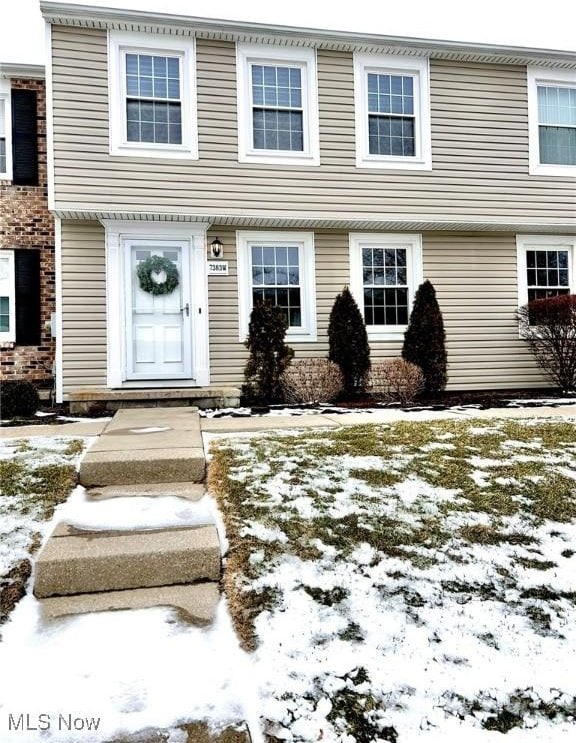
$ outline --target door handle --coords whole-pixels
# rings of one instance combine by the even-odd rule
[[[186,316],[189,316],[190,312],[189,311],[189,303],[186,303],[185,306],[180,309],[181,312],[185,312]]]

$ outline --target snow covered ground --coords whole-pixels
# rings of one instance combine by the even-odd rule
[[[187,625],[171,608],[115,612],[46,620],[30,592],[18,605],[0,631],[0,740],[4,743],[103,743],[146,728],[167,728],[169,743],[184,743],[184,732],[176,726],[193,718],[210,720],[216,727],[247,718],[257,743],[260,717],[267,734],[279,740],[332,743],[501,742],[504,730],[512,743],[566,743],[576,723],[576,436],[573,423],[538,421],[449,421],[231,437],[215,444],[212,484],[219,494],[231,545],[228,563],[237,592],[228,599],[237,629],[257,647],[251,655],[239,649],[225,601],[221,602],[215,624],[203,629]],[[168,498],[163,509],[146,497],[89,503],[80,487],[66,503],[57,507],[54,519],[67,518],[81,528],[148,528],[197,522],[191,503]],[[45,502],[20,497],[17,509],[7,509],[4,495],[0,502],[0,568],[29,555],[33,533],[47,534]],[[70,446],[69,438],[0,442],[0,461],[25,461],[29,478],[40,467],[77,464],[82,445]],[[28,714],[32,723],[48,713],[52,728],[42,733],[8,729],[9,715]],[[59,717],[98,721],[98,729],[68,730]],[[201,517],[219,517],[208,501],[200,506]]]
[[[105,612],[47,620],[30,587],[0,629],[0,743],[79,743],[123,742],[126,736],[148,729],[165,731],[166,743],[187,743],[187,733],[178,725],[196,720],[207,720],[214,730],[245,720],[252,723],[258,743],[258,707],[252,661],[240,648],[224,600],[220,602],[215,622],[208,628],[194,627],[171,608]],[[48,437],[0,441],[0,455],[9,488],[0,498],[0,579],[23,560],[29,559],[59,520],[87,529],[151,529],[215,522],[221,531],[221,520],[213,499],[206,497],[195,503],[176,497],[134,497],[89,502],[81,485],[66,499],[74,478],[59,477],[75,471],[87,441]],[[60,487],[56,500],[52,499],[55,486]]]
[[[226,512],[230,551],[228,583],[240,594],[230,605],[246,644],[256,646],[253,658],[267,733],[280,740],[352,743],[378,741],[491,743],[505,739],[514,743],[564,743],[573,738],[576,722],[576,438],[574,422],[532,421],[453,421],[357,427],[333,432],[302,431],[228,440],[214,445],[212,483]]]

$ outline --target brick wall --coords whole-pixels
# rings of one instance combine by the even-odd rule
[[[13,344],[0,344],[0,379],[23,379],[48,385],[52,375],[55,346],[49,327],[50,317],[55,308],[54,221],[47,208],[47,151],[46,128],[45,86],[43,81],[34,80],[12,79],[11,88],[36,90],[38,98],[37,120],[38,124],[38,153],[39,187],[13,186],[9,181],[0,181],[0,249],[40,249],[41,289],[41,344],[37,346],[20,346]]]

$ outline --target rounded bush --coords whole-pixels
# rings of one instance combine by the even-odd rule
[[[38,393],[36,389],[30,382],[17,380],[12,380],[1,383],[0,387],[0,412],[2,419],[7,419],[19,416],[25,417],[34,415],[39,406],[40,402]]]
[[[286,402],[294,404],[306,404],[322,402],[331,402],[339,396],[344,386],[344,376],[338,364],[323,358],[313,358],[311,359],[297,359],[292,361],[282,376],[282,385]]]
[[[413,401],[416,396],[425,389],[425,379],[420,367],[401,358],[372,361],[371,368],[366,377],[366,391],[377,399],[387,402],[398,402],[405,404]]]

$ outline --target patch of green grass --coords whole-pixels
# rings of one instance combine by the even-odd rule
[[[79,454],[83,451],[84,447],[84,443],[80,440],[76,439],[72,439],[64,451],[65,456],[74,456]]]
[[[503,543],[507,543],[517,545],[527,545],[532,543],[536,540],[529,535],[516,532],[506,532],[502,531],[495,525],[474,524],[460,527],[457,534],[463,539],[471,543],[485,545],[498,545]]]
[[[26,471],[26,469],[23,462],[17,459],[11,460],[0,460],[0,481],[2,485],[2,492],[4,496],[16,496],[21,491],[21,487]]]
[[[317,587],[312,587],[305,585],[303,587],[304,591],[312,597],[314,601],[325,606],[332,606],[341,602],[348,597],[348,591],[342,587],[338,587],[328,590],[324,590]]]
[[[349,473],[349,477],[360,480],[373,487],[383,488],[392,486],[399,482],[401,482],[403,478],[396,472],[389,470],[363,469],[351,469]]]
[[[547,570],[552,568],[557,567],[557,563],[550,561],[540,560],[532,558],[516,557],[514,562],[524,568],[539,570]]]

